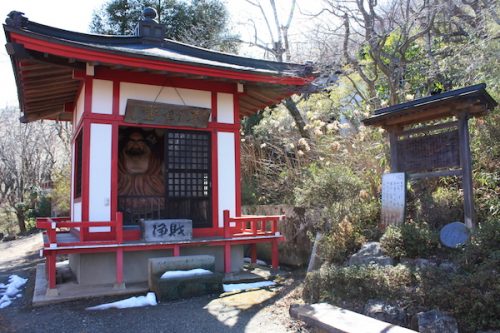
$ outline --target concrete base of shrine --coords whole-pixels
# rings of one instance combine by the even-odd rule
[[[39,264],[36,268],[36,276],[35,285],[32,302],[33,306],[38,306],[69,301],[85,298],[108,296],[127,295],[145,293],[149,290],[147,282],[141,283],[133,283],[126,285],[126,288],[114,288],[114,283],[91,285],[81,285],[74,281],[68,281],[57,285],[57,289],[47,289],[47,282],[45,270],[45,264]]]
[[[69,255],[69,260],[71,269],[76,278],[77,282],[82,285],[115,284],[116,278],[116,262],[114,253],[97,253],[93,254],[73,254]],[[152,250],[148,251],[144,251],[124,252],[124,266],[123,271],[124,281],[127,286],[131,283],[147,283],[148,279],[148,259],[152,258],[173,256],[173,250]],[[188,247],[180,249],[180,255],[196,255],[203,254],[210,255],[215,257],[215,270],[218,272],[224,272],[224,250],[222,246],[205,246],[203,247]],[[243,245],[235,245],[231,247],[231,272],[239,272],[243,266],[244,249]]]
[[[76,282],[74,277],[70,278],[64,278],[56,284],[56,289],[48,290],[45,269],[45,264],[38,264],[36,270],[36,274],[35,285],[32,302],[33,306],[39,306],[76,300],[86,298],[109,296],[125,296],[130,295],[145,294],[149,291],[148,282],[136,283],[129,283],[117,286],[113,283],[89,285],[83,285]],[[287,272],[273,270],[269,267],[254,265],[247,265],[249,269],[244,269],[237,272],[227,273],[224,276],[223,283],[247,283],[274,279],[275,275],[286,276]],[[69,270],[69,265],[62,265],[57,267],[59,276],[65,270]]]

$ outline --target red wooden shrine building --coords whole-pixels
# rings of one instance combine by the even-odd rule
[[[72,149],[71,216],[67,218],[46,218],[37,220],[37,227],[45,229],[43,254],[46,258],[47,294],[56,295],[56,256],[69,253],[70,266],[80,284],[114,284],[118,287],[147,280],[147,258],[196,254],[210,254],[216,257],[216,269],[226,272],[240,271],[243,261],[243,247],[249,244],[254,261],[257,243],[272,243],[272,267],[278,266],[278,243],[282,238],[277,225],[284,216],[242,216],[240,193],[240,120],[299,91],[314,79],[311,66],[258,60],[211,51],[164,39],[165,27],[154,21],[155,13],[145,11],[146,18],[139,22],[134,36],[108,36],[77,33],[31,22],[19,12],[11,12],[4,26],[7,39],[6,49],[11,58],[16,80],[23,123],[46,119],[73,122]],[[139,225],[141,221],[169,221],[173,219],[191,220],[192,238],[170,241],[146,241]],[[163,224],[163,230],[155,229],[160,234],[173,231]]]

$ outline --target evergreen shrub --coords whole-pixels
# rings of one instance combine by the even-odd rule
[[[397,259],[404,257],[413,258],[430,256],[435,253],[439,244],[438,233],[430,228],[426,222],[408,222],[398,226],[389,226],[383,235],[380,240],[381,245],[384,251],[390,256]]]

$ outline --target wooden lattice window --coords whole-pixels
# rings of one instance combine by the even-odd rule
[[[168,198],[207,198],[209,195],[210,181],[209,177],[210,169],[210,138],[208,133],[200,132],[183,132],[169,131],[167,134],[167,187],[166,189]]]

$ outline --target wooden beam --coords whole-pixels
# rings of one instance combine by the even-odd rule
[[[78,89],[79,85],[79,83],[74,81],[68,82],[62,81],[64,82],[56,83],[51,83],[44,85],[37,85],[23,86],[23,90],[25,94],[45,92],[48,93],[55,91],[66,91],[71,90]]]
[[[31,59],[31,56],[27,50],[25,49],[23,44],[9,42],[5,44],[6,49],[8,54],[12,57],[16,57],[16,60]]]
[[[40,103],[45,103],[45,101],[47,101],[52,104],[56,103],[54,102],[65,100],[63,101],[69,102],[73,101],[74,93],[75,92],[71,92],[64,95],[58,95],[57,99],[52,96],[41,96],[32,100],[28,101],[26,101],[26,105],[34,105]]]
[[[409,136],[413,134],[428,132],[430,132],[436,130],[457,127],[459,123],[458,121],[452,121],[448,122],[435,125],[424,126],[407,130],[397,133],[399,137],[400,136],[405,136],[405,137]]]
[[[390,156],[391,172],[394,173],[399,171],[398,157],[397,144],[397,136],[395,131],[390,131],[389,133],[390,147]]]
[[[43,71],[39,71],[41,70],[30,72],[21,71],[21,75],[23,79],[29,78],[42,77],[53,77],[58,76],[61,74],[65,74],[70,75],[73,73],[68,69],[51,69],[53,70]]]
[[[47,118],[50,118],[62,113],[62,111],[61,110],[57,111],[51,110],[52,111],[48,111],[33,113],[25,113],[20,119],[21,122],[24,123],[30,122]]]
[[[460,162],[463,174],[462,179],[462,184],[464,195],[464,222],[468,228],[475,228],[475,217],[473,197],[472,170],[472,165],[470,148],[468,124],[469,114],[464,112],[459,115],[459,125],[458,129],[459,133],[459,140]]]
[[[22,83],[23,86],[32,85],[37,85],[41,84],[42,85],[47,83],[56,82],[62,83],[63,82],[75,82],[75,81],[79,82],[75,79],[73,79],[72,74],[63,73],[65,74],[61,75],[39,78],[35,79],[31,78],[27,80],[23,80]]]
[[[441,177],[456,176],[462,176],[462,171],[463,170],[460,169],[456,170],[451,170],[435,171],[431,172],[419,173],[408,174],[408,178],[411,180],[415,180],[425,178]]]

